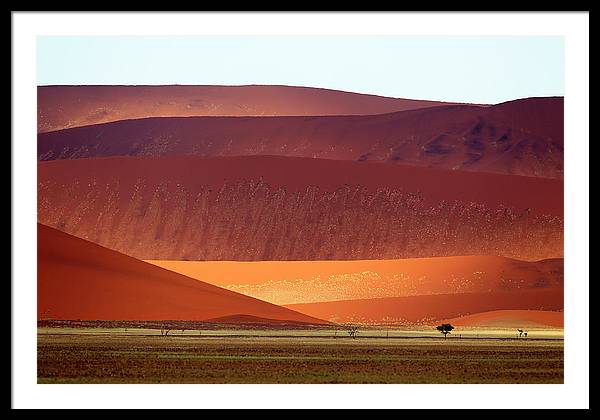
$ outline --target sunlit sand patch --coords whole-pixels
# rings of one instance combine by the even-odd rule
[[[563,260],[559,259],[536,262],[526,262],[498,257],[467,256],[390,260],[319,261],[210,262],[149,260],[152,264],[234,291],[277,304],[286,304],[438,294],[540,289],[552,287],[561,288],[563,284]]]

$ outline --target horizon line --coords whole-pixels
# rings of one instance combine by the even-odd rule
[[[279,87],[288,88],[307,89],[324,90],[349,94],[369,96],[390,99],[403,100],[436,102],[454,105],[463,105],[486,106],[497,105],[518,100],[534,98],[564,98],[564,95],[530,96],[522,97],[518,97],[495,103],[471,102],[454,101],[437,99],[397,97],[378,94],[315,86],[301,85],[271,84],[256,83],[246,84],[192,84],[188,83],[158,84],[128,84],[119,83],[115,84],[47,84],[35,85],[39,88],[42,87],[173,87],[177,86],[198,87],[229,87],[233,88],[238,87]]]

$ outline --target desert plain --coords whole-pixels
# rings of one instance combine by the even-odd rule
[[[107,328],[40,328],[38,342],[38,383],[455,383],[563,383],[563,331],[548,329],[530,330],[531,337],[518,339],[510,329],[467,328],[449,339],[439,338],[434,330],[365,329],[359,332],[360,338],[350,338],[344,329],[272,330],[249,329],[199,330],[174,330],[164,337],[155,329]]]

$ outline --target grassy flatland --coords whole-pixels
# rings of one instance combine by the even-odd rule
[[[148,329],[38,328],[38,383],[562,383],[564,360],[562,335],[557,332],[530,331],[531,336],[528,340],[497,336],[493,339],[494,332],[478,329],[470,335],[463,332],[445,340],[426,330],[416,331],[369,329],[362,330],[357,339],[350,339],[342,329],[337,331],[283,330],[251,330],[173,331],[166,337],[161,336],[159,331]]]

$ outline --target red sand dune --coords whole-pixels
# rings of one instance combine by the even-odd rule
[[[430,325],[434,322],[487,311],[508,310],[527,310],[560,311],[564,306],[564,295],[562,287],[557,289],[524,290],[500,292],[466,293],[455,294],[418,296],[340,301],[288,305],[284,306],[321,319],[338,322],[385,323],[403,325]]]
[[[500,311],[490,311],[446,320],[442,322],[450,323],[455,326],[482,327],[519,327],[523,328],[542,327],[547,327],[564,328],[564,313],[560,311],[515,310],[502,310]]]
[[[310,323],[323,323],[316,319],[291,310],[210,285],[155,266],[72,236],[38,223],[38,319],[101,320],[182,320],[199,321],[242,314],[265,319],[282,320]]]
[[[343,116],[279,117],[262,118],[241,117],[149,118],[89,126],[38,135],[38,160],[112,156],[149,156],[194,155],[209,157],[228,156],[269,155],[361,161],[372,161],[432,167],[557,178],[562,178],[563,162],[563,98],[529,98],[488,107],[470,106],[445,106],[412,110],[382,115]]]
[[[285,115],[345,115],[378,114],[448,104],[443,102],[385,97],[317,88],[285,86],[263,86],[259,85],[237,86],[198,86],[173,85],[169,86],[38,86],[38,132],[44,132],[79,126],[122,120],[158,116],[252,116]]]
[[[384,259],[460,255],[497,255],[526,260],[562,257],[563,229],[562,225],[563,189],[562,180],[445,170],[372,163],[264,156],[207,159],[193,156],[153,158],[102,158],[50,161],[38,163],[38,221],[140,259],[184,260],[323,260]]]
[[[232,315],[230,316],[222,317],[204,320],[206,321],[204,322],[221,324],[225,324],[248,327],[258,327],[262,326],[279,327],[284,329],[296,327],[305,328],[307,324],[304,322],[285,320],[268,319],[247,315]],[[320,321],[324,325],[322,321]]]
[[[312,302],[437,294],[557,288],[563,287],[563,259],[558,259],[528,262],[499,257],[483,256],[462,256],[456,257],[421,258],[396,260],[322,261],[271,261],[249,262],[214,261],[147,261],[163,268],[231,290],[279,305]]]

